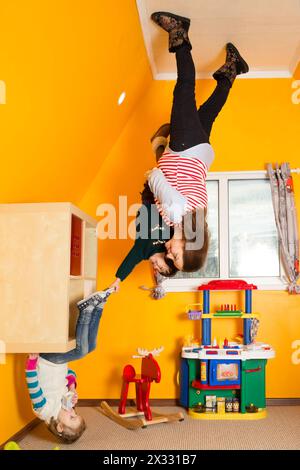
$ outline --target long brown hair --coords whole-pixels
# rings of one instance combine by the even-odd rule
[[[184,242],[183,255],[183,272],[193,272],[197,271],[203,267],[207,258],[209,243],[209,232],[206,218],[207,216],[207,208],[201,209],[203,213],[199,218],[199,210],[193,210],[189,217],[184,217],[182,234]],[[199,236],[203,236],[203,242],[201,247],[197,249],[192,249],[190,248]]]
[[[167,265],[169,269],[168,272],[160,273],[162,276],[167,277],[173,277],[178,272],[178,268],[175,267],[174,262],[174,261],[166,257],[166,254],[164,257],[164,260]]]

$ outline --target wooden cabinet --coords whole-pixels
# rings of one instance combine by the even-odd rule
[[[76,207],[69,203],[38,203],[34,204],[0,204],[0,340],[5,343],[6,352],[67,352],[75,347],[75,327],[78,314],[76,303],[96,289],[97,263],[97,250],[96,221]]]

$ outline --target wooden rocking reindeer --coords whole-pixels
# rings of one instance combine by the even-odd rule
[[[138,354],[132,358],[142,358],[141,374],[137,375],[135,369],[132,365],[126,365],[123,370],[123,381],[119,406],[117,414],[104,400],[100,405],[103,412],[106,416],[128,429],[133,429],[144,428],[150,425],[167,422],[181,421],[185,418],[181,412],[167,415],[152,412],[150,406],[149,402],[151,383],[154,382],[159,383],[161,379],[161,370],[154,356],[158,356],[165,348],[161,347],[150,351],[141,348],[137,348]],[[136,409],[130,409],[126,414],[126,404],[128,393],[130,383],[134,383],[136,390]]]

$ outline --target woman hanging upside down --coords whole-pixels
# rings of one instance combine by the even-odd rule
[[[164,275],[172,275],[178,270],[186,272],[198,271],[204,264],[208,253],[209,235],[206,219],[208,202],[207,198],[206,179],[207,173],[214,159],[214,152],[210,142],[210,136],[213,124],[226,101],[233,83],[237,75],[248,72],[249,67],[232,43],[226,43],[226,63],[212,75],[217,82],[216,88],[206,102],[197,109],[195,97],[195,68],[191,53],[192,46],[188,36],[190,19],[166,12],[156,12],[151,15],[151,19],[169,34],[169,52],[175,53],[178,77],[174,91],[170,127],[166,124],[159,129],[152,140],[158,158],[158,166],[148,173],[148,182],[142,194],[143,204],[149,207],[155,205],[161,217],[159,227],[160,233],[166,232],[165,226],[171,228],[168,241],[162,235],[159,249],[160,253],[156,267],[157,271]],[[133,268],[138,261],[152,257],[152,251],[140,250],[137,257],[137,245],[141,243],[137,242],[116,273],[116,279],[112,285],[118,290],[119,284]],[[170,129],[170,141],[167,147],[167,137]],[[150,224],[150,238],[154,226]]]
[[[149,186],[153,193],[160,212],[168,224],[173,225],[183,221],[184,227],[186,214],[192,213],[191,220],[194,226],[196,212],[202,213],[203,217],[199,218],[199,224],[192,227],[203,241],[201,248],[186,250],[186,241],[185,230],[181,241],[172,239],[166,245],[168,253],[167,258],[172,259],[179,270],[192,271],[200,269],[205,261],[208,247],[208,231],[206,221],[207,201],[206,180],[207,172],[214,158],[214,152],[210,143],[210,136],[213,123],[227,100],[228,94],[237,75],[248,72],[249,67],[234,45],[229,42],[226,46],[227,54],[225,64],[212,75],[217,82],[216,88],[208,100],[197,109],[195,97],[195,69],[191,53],[192,47],[188,35],[191,20],[166,12],[157,12],[152,14],[151,19],[169,34],[169,52],[175,53],[176,58],[178,78],[174,91],[173,105],[171,114],[170,137],[169,147],[166,148],[158,162],[158,167],[153,170],[148,177]],[[165,201],[170,187],[177,190],[182,197],[183,203],[170,211]]]

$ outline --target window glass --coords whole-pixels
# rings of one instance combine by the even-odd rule
[[[269,180],[228,180],[229,228],[229,273],[230,277],[239,277],[280,276],[279,250],[278,239],[273,209],[270,185]]]

